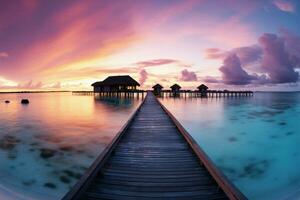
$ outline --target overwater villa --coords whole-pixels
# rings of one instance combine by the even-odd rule
[[[153,93],[156,95],[160,95],[162,91],[163,88],[164,87],[159,84],[157,84],[152,87],[153,89]]]
[[[174,96],[179,95],[180,90],[181,88],[182,87],[177,84],[175,84],[170,87],[171,88],[171,92],[172,92]]]
[[[201,97],[207,97],[207,95],[208,87],[206,85],[202,84],[197,87],[198,91],[199,92]]]
[[[130,76],[128,75],[124,75],[120,76],[110,76],[105,79],[106,80],[96,82],[91,85],[94,89],[92,90],[95,92],[122,92],[127,91],[125,92],[135,91],[140,84]]]
[[[208,87],[206,85],[202,84],[201,85],[197,87],[198,91],[201,93],[206,93],[208,89]]]

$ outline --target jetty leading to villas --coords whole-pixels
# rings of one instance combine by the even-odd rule
[[[113,140],[99,156],[96,160],[75,186],[67,193],[63,200],[122,199],[199,199],[211,200],[222,199],[242,200],[247,198],[236,188],[227,179],[217,168],[175,118],[157,99],[152,92],[148,92],[146,97],[136,111]]]

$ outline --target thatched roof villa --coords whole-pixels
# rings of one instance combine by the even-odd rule
[[[174,92],[179,92],[181,88],[182,87],[177,84],[175,84],[170,87],[173,93]]]
[[[140,84],[130,76],[128,75],[124,75],[120,76],[110,76],[105,79],[106,80],[96,82],[91,85],[92,86],[94,87],[94,92],[112,92],[127,91],[131,91],[136,90],[139,85],[140,87]]]
[[[153,88],[153,92],[155,95],[159,95],[161,92],[163,88],[164,87],[159,84],[157,84],[152,87]]]
[[[197,87],[197,88],[200,93],[204,93],[207,92],[208,88],[206,85],[202,84],[201,85]]]

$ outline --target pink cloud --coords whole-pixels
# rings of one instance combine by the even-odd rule
[[[295,10],[295,5],[291,2],[290,2],[287,0],[274,0],[273,2],[276,7],[280,10],[286,12],[294,12]]]
[[[138,66],[143,68],[145,67],[149,67],[162,65],[171,64],[175,64],[179,62],[178,60],[170,59],[153,59],[155,60],[151,60],[138,62],[135,64],[138,65]]]
[[[140,75],[139,80],[140,85],[143,86],[146,81],[148,77],[148,74],[146,70],[145,69],[141,69],[143,70],[140,70],[139,75]]]
[[[0,58],[4,58],[8,57],[8,54],[5,52],[0,52]]]
[[[179,79],[182,81],[187,81],[185,82],[193,81],[197,81],[198,79],[196,73],[192,71],[187,71],[189,70],[185,69],[183,71],[182,69]]]
[[[57,89],[61,88],[61,83],[59,82],[57,82],[50,87],[53,88]]]
[[[25,83],[20,83],[17,85],[5,85],[5,82],[3,83],[0,82],[0,89],[14,89],[31,90],[40,89],[44,86],[42,82],[37,82],[35,83],[31,80]]]
[[[218,48],[207,48],[209,49],[205,49],[205,57],[208,59],[221,59],[225,57],[226,57],[227,52]]]
[[[0,89],[7,90],[5,89],[12,90],[35,90],[52,89],[60,89],[61,87],[61,83],[59,82],[54,83],[50,84],[45,84],[40,81],[38,82],[34,82],[31,80],[29,81],[24,83],[20,83],[16,85],[5,85],[5,82],[1,82],[0,80]]]
[[[16,87],[19,89],[39,89],[43,87],[43,83],[41,81],[36,83],[35,83],[31,80],[29,81],[28,82],[24,84],[20,84]]]

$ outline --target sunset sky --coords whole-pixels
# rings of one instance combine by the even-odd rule
[[[193,89],[201,83],[205,83],[211,88],[230,89],[235,88],[261,90],[300,90],[299,76],[300,70],[300,2],[289,0],[186,0],[182,1],[170,0],[83,0],[51,0],[46,1],[38,0],[0,0],[0,91],[31,90],[88,90],[92,89],[90,85],[95,81],[103,80],[107,75],[121,75],[128,74],[140,82],[144,89],[150,88],[155,83],[159,83],[167,88],[176,82],[188,89]]]

